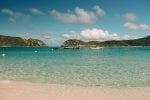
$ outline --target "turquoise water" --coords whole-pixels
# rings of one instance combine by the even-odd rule
[[[38,48],[6,48],[8,47],[2,48],[1,46],[0,51],[0,80],[20,81],[27,82],[45,83],[56,84],[74,85],[83,86],[90,86],[113,87],[125,87],[136,86],[134,87],[141,86],[150,86],[150,47],[121,47],[105,48],[101,50],[94,50],[87,48],[82,48],[78,50],[52,49],[52,47]],[[3,53],[6,53],[5,57],[2,56]]]

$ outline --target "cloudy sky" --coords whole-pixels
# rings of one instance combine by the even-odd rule
[[[129,39],[147,36],[150,35],[150,0],[0,0],[0,34],[4,35],[19,36],[25,38],[35,38],[40,39],[44,41],[49,45],[60,45],[64,41],[68,39],[75,39],[73,38],[84,40],[86,41],[93,40],[101,41],[119,39]]]

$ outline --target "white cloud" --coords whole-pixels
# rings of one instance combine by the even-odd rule
[[[29,38],[34,34],[32,33],[29,32],[25,33],[21,33],[16,35],[16,36],[24,38]]]
[[[150,25],[142,24],[138,24],[130,22],[126,22],[124,25],[124,27],[128,28],[127,29],[139,31],[150,31]]]
[[[36,33],[27,32],[25,33],[17,34],[16,36],[22,37],[25,38],[39,38],[44,40],[45,38],[46,40],[51,38],[52,33],[48,32],[44,33],[34,32]]]
[[[14,18],[10,18],[7,20],[11,23],[16,23],[16,20]]]
[[[80,39],[80,35],[78,34],[74,31],[70,31],[69,33],[63,34],[63,37],[66,39]]]
[[[74,12],[70,11],[72,10],[67,10],[67,12],[65,13],[58,11],[54,9],[54,10],[49,11],[49,13],[53,16],[58,20],[65,23],[74,23],[78,24],[76,23],[85,24],[90,24],[96,21],[97,17],[98,14],[100,17],[101,17],[105,15],[105,11],[97,5],[95,5],[92,10],[93,11],[87,11],[84,9],[77,7],[76,7]]]
[[[117,40],[121,38],[115,33],[110,34],[109,32],[101,29],[95,28],[91,29],[86,29],[80,32],[80,34],[83,39],[90,40]]]
[[[1,10],[1,12],[11,17],[15,20],[19,18],[24,20],[25,21],[29,20],[31,17],[30,15],[19,12],[14,12],[14,11],[10,9],[5,8]],[[9,19],[8,18],[8,20],[9,20]]]
[[[150,31],[150,25],[142,24],[138,24],[136,20],[137,18],[136,14],[132,13],[127,13],[123,15],[123,18],[128,22],[125,22],[123,26],[128,29],[130,30],[139,31]]]
[[[96,6],[95,4],[94,9],[99,16],[104,16],[105,15],[105,11],[97,5]]]
[[[136,14],[132,13],[127,13],[123,15],[123,16],[126,21],[136,21],[137,17],[136,18]]]
[[[85,29],[78,33],[74,32],[74,34],[71,33],[65,34],[62,36],[65,37],[67,39],[74,39],[89,40],[87,41],[94,40],[99,41],[114,40],[128,39],[131,37],[128,35],[119,36],[118,34],[114,33],[111,34],[107,31],[102,30],[104,29],[94,28],[92,29]]]
[[[15,16],[14,12],[12,10],[4,8],[4,9],[1,10],[1,12],[10,16]]]
[[[15,18],[20,18],[24,20],[28,20],[32,17],[30,15],[19,12],[16,12],[15,14]]]
[[[96,17],[94,13],[92,12],[85,11],[84,9],[80,8],[76,7],[78,8],[75,8],[75,10],[74,14],[69,12],[65,13],[62,13],[58,11],[54,10],[50,11],[50,14],[54,16],[56,19],[61,21],[65,23],[76,23],[89,24],[95,21]]]
[[[47,33],[49,32],[45,33],[42,33],[41,36],[46,39],[49,39],[51,37],[51,33]]]
[[[44,15],[44,13],[38,9],[34,8],[30,8],[29,10],[32,14],[39,15]]]
[[[50,32],[41,33],[37,32],[34,33],[28,32],[24,33],[18,34],[15,36],[20,37],[27,39],[32,38],[41,40],[45,43],[47,44],[45,45],[50,45],[55,46],[59,44],[60,46],[61,42],[58,43],[56,42],[60,40],[55,40],[55,38],[50,38],[52,37],[52,33]]]

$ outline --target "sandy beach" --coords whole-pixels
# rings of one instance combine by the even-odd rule
[[[150,87],[129,88],[109,88],[91,87],[83,87],[67,86],[51,84],[46,84],[28,83],[20,83],[16,82],[2,81],[4,82],[0,82],[0,100],[149,100],[150,98]]]

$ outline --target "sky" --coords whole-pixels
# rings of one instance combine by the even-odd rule
[[[34,38],[42,40],[48,45],[52,46],[61,45],[65,40],[70,39],[80,39],[86,41],[92,41],[90,40],[99,41],[114,40],[131,39],[143,37],[150,35],[150,0],[0,0],[0,35],[18,36],[24,38]]]

